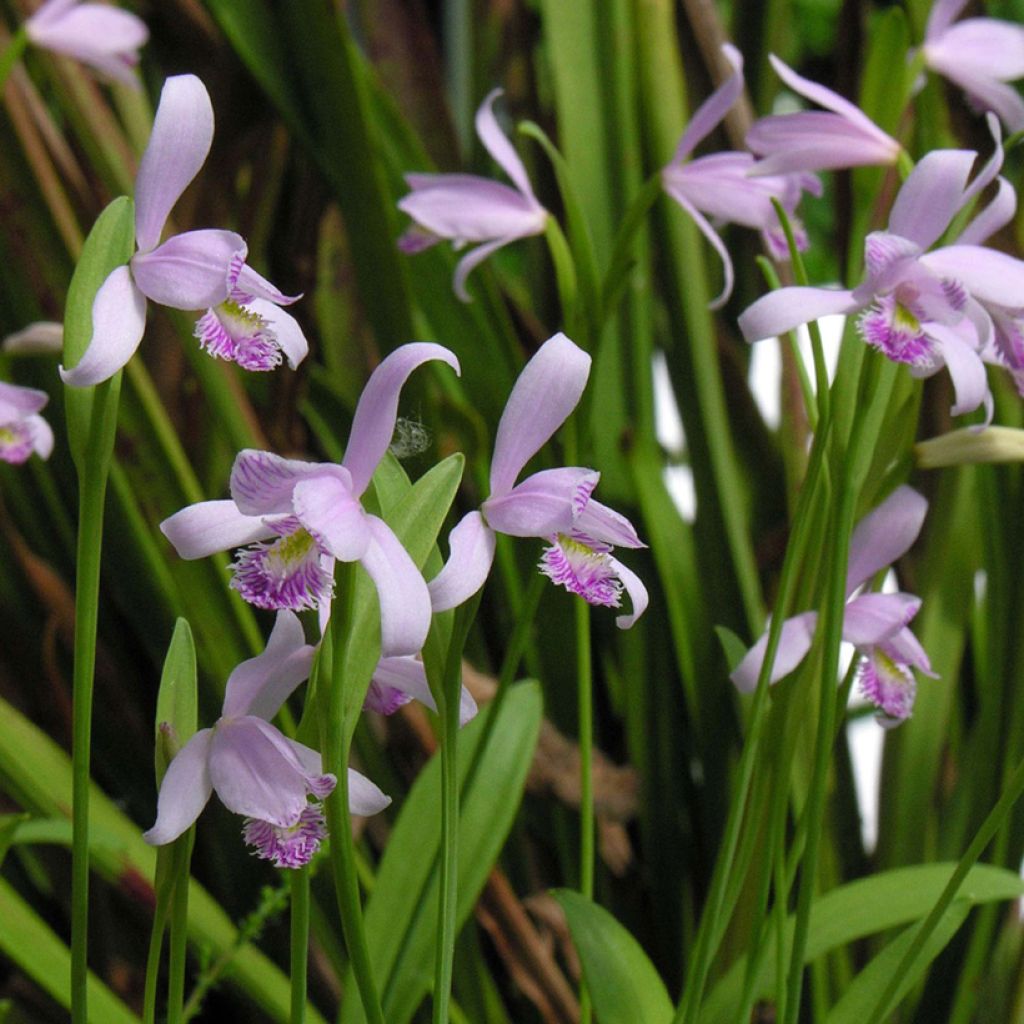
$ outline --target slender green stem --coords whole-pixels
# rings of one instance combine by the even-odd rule
[[[160,964],[164,933],[166,928],[170,906],[171,884],[169,877],[173,860],[173,847],[163,847],[157,850],[156,895],[156,903],[146,967],[143,1009],[143,1024],[156,1024],[156,1003],[160,969]]]
[[[172,889],[170,907],[169,962],[167,1024],[182,1024],[183,1014],[188,928],[188,908],[190,864],[196,828],[192,827],[174,843]]]
[[[578,740],[580,759],[580,892],[589,899],[593,899],[595,863],[595,830],[592,762],[593,734],[591,629],[589,605],[583,599],[575,602],[577,654]],[[580,999],[580,1024],[589,1024],[592,1014],[589,992],[581,978]]]
[[[76,625],[74,642],[72,784],[72,927],[71,998],[73,1024],[85,1024],[88,1018],[86,985],[87,978],[89,872],[89,807],[91,731],[105,491],[108,477],[110,442],[115,428],[120,383],[118,378],[99,385],[95,391],[89,433],[80,485],[76,593]]]
[[[26,48],[29,41],[25,25],[23,23],[11,38],[9,45],[0,58],[0,96],[6,87],[6,82],[14,66],[20,59]]]
[[[291,1013],[290,1024],[304,1024],[306,1007],[310,909],[310,882],[308,865],[290,871],[290,935]]]
[[[545,236],[554,267],[563,321],[569,334],[585,348],[589,348],[589,340],[585,335],[585,329],[579,314],[577,273],[571,250],[560,225],[555,217],[549,215],[545,232]]]
[[[886,987],[867,1018],[867,1024],[888,1020],[890,1008],[903,980],[914,967],[928,939],[956,896],[967,875],[997,831],[1006,821],[1014,805],[1024,792],[1024,760],[1022,760],[1013,773],[1002,795],[979,829],[968,848],[964,853],[939,899],[921,925]]]
[[[445,662],[442,689],[441,724],[441,835],[439,901],[434,993],[432,1024],[448,1024],[456,933],[458,860],[459,795],[457,745],[462,678],[462,657],[467,637],[479,605],[480,592],[457,608]]]
[[[323,711],[320,717],[322,753],[326,767],[340,780],[324,803],[331,844],[331,862],[342,929],[368,1024],[385,1024],[366,939],[351,822],[347,776],[352,731],[346,728],[344,690],[342,679],[345,651],[352,627],[355,563],[339,562],[336,571],[336,589],[330,628],[321,643],[321,664],[330,664],[330,673],[320,672],[317,683],[318,695]]]
[[[794,519],[793,532],[784,559],[775,614],[771,621],[765,655],[749,716],[750,727],[738,768],[736,789],[727,820],[720,853],[717,859],[707,900],[702,915],[685,991],[673,1019],[673,1024],[693,1024],[697,1019],[711,961],[720,937],[724,932],[723,912],[746,808],[761,738],[767,716],[764,711],[768,693],[768,682],[778,647],[783,622],[792,601],[809,535],[810,510],[817,497],[816,493],[830,432],[827,422],[814,438],[807,476],[801,491]]]

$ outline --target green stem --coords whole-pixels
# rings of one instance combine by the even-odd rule
[[[290,872],[290,890],[291,896],[290,921],[291,1024],[305,1024],[310,912],[310,882],[308,865]]]
[[[143,1024],[156,1024],[156,1001],[160,969],[160,962],[164,935],[169,913],[171,889],[170,879],[164,876],[170,873],[168,862],[173,860],[173,848],[164,847],[157,850],[156,903],[146,966],[143,1011]]]
[[[172,890],[170,909],[169,966],[167,1024],[182,1024],[188,935],[188,907],[190,863],[196,828],[192,827],[174,843]]]
[[[87,969],[89,876],[89,805],[91,729],[105,492],[108,477],[110,445],[116,425],[120,378],[116,378],[95,388],[88,440],[80,483],[78,541],[77,548],[76,617],[73,685],[72,816],[71,999],[73,1024],[87,1024]]]
[[[555,272],[563,321],[569,334],[585,348],[589,348],[589,340],[585,335],[585,328],[581,321],[577,299],[578,285],[576,269],[571,250],[560,225],[555,217],[548,215],[545,235]]]
[[[577,654],[578,740],[580,758],[580,891],[588,899],[594,899],[595,833],[592,759],[593,733],[591,632],[589,606],[583,599],[575,602]],[[592,1013],[589,992],[581,976],[580,999],[580,1024],[590,1024]]]
[[[479,593],[456,609],[444,669],[441,712],[441,845],[438,923],[432,1024],[448,1024],[456,933],[458,860],[459,796],[457,745],[462,679],[462,657],[469,630],[475,618],[480,598]]]
[[[11,38],[9,45],[0,58],[0,96],[4,92],[7,80],[15,64],[19,61],[29,42],[26,27],[23,23]]]
[[[346,645],[351,633],[356,563],[339,562],[336,571],[336,595],[333,603],[331,625],[321,644],[321,661],[331,664],[329,673],[320,672],[317,681],[318,697],[325,712],[321,714],[321,745],[324,762],[340,781],[324,803],[331,844],[331,863],[342,930],[368,1024],[385,1024],[366,939],[351,822],[347,777],[352,731],[345,728],[345,705],[342,678]]]
[[[926,919],[922,923],[885,989],[867,1018],[868,1024],[888,1019],[890,1007],[905,977],[912,971],[928,939],[951,904],[967,875],[997,831],[1006,821],[1014,805],[1024,791],[1024,759],[1013,773],[1002,795],[979,829],[967,850],[963,855],[941,895]]]

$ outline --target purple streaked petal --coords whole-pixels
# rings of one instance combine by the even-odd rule
[[[297,320],[272,302],[261,298],[254,298],[247,307],[264,319],[274,336],[274,340],[284,354],[291,369],[295,369],[308,353],[308,342]]]
[[[363,705],[363,710],[371,711],[384,716],[390,716],[412,701],[412,696],[401,690],[380,682],[374,677],[367,690]]]
[[[846,587],[848,595],[876,574],[879,570],[892,564],[910,549],[920,532],[928,507],[928,501],[910,486],[903,485],[896,490],[880,505],[860,520],[851,538]]]
[[[499,87],[489,93],[476,112],[475,127],[480,140],[493,158],[501,167],[523,195],[536,203],[533,191],[523,163],[498,124],[493,109],[494,101],[504,93]]]
[[[146,317],[146,303],[144,295],[134,284],[128,266],[121,266],[111,272],[96,293],[92,309],[92,337],[88,347],[76,365],[69,370],[60,367],[60,375],[65,384],[75,387],[90,386],[110,378],[128,362],[138,347],[144,332]]]
[[[221,801],[234,813],[263,820],[282,827],[294,825],[306,804],[307,785],[305,775],[294,753],[283,751],[284,737],[279,744],[273,734],[278,731],[259,717],[221,718],[215,730],[209,758],[210,779]]]
[[[866,165],[892,165],[898,157],[899,147],[895,140],[882,141],[872,134],[865,134],[862,129],[836,114],[818,111],[807,111],[791,114],[768,116],[757,121],[747,133],[746,143],[756,153],[764,157],[754,165],[751,174],[758,175],[837,170]]]
[[[906,626],[918,612],[922,600],[914,595],[903,593],[879,593],[869,592],[854,598],[847,604],[844,612],[842,636],[844,640],[857,646],[870,646],[887,639]]]
[[[305,779],[308,792],[315,797],[322,799],[330,794],[338,781],[333,773],[324,773],[321,753],[296,741],[283,736],[273,727],[269,726],[274,740],[279,746],[284,745],[286,755],[294,758]]]
[[[169,764],[161,784],[158,797],[157,818],[153,827],[143,834],[143,840],[152,845],[164,845],[174,840],[188,829],[197,818],[210,798],[212,786],[208,765],[214,730],[204,729],[195,733]]]
[[[717,127],[741,95],[744,83],[742,54],[729,43],[722,45],[722,52],[734,72],[706,99],[692,116],[678,144],[672,159],[672,163],[679,163],[686,159],[707,135]]]
[[[997,193],[990,203],[975,216],[956,240],[956,245],[982,245],[985,241],[1012,221],[1016,213],[1017,205],[1016,189],[1001,175],[998,179]]]
[[[880,146],[891,149],[891,162],[894,162],[900,149],[899,144],[882,130],[855,105],[821,84],[814,82],[799,75],[773,54],[768,57],[775,71],[787,86],[793,91],[830,111],[835,113],[859,129],[866,136],[873,137]]]
[[[721,261],[723,270],[723,289],[717,297],[708,303],[708,308],[714,310],[720,308],[730,297],[733,285],[734,273],[731,258],[720,236],[706,219],[689,200],[683,192],[676,190],[669,193],[691,218],[718,255]]]
[[[261,517],[245,515],[239,512],[232,500],[217,500],[197,503],[183,509],[163,521],[159,528],[175,548],[178,554],[185,559],[195,559],[276,536],[278,532]]]
[[[49,400],[48,394],[41,390],[0,381],[0,427],[38,412],[45,407]]]
[[[416,184],[415,190],[400,200],[397,206],[420,226],[433,234],[459,243],[487,241],[498,238],[516,238],[539,233],[544,230],[547,214],[543,208],[507,185],[477,176],[457,174],[409,176]]]
[[[140,251],[144,253],[156,248],[171,209],[203,165],[212,143],[214,124],[212,105],[203,83],[194,75],[181,75],[168,78],[163,87],[149,142],[141,161],[135,188],[136,212],[136,240]],[[215,302],[202,302],[183,308],[202,308]]]
[[[337,559],[347,562],[356,561],[363,557],[370,542],[370,531],[366,513],[352,492],[350,476],[343,467],[325,466],[324,470],[333,470],[337,472],[323,472],[303,478],[294,485],[293,498],[295,514],[302,524],[324,549]]]
[[[635,622],[644,612],[648,604],[648,593],[646,588],[639,577],[617,559],[612,556],[608,556],[609,562],[619,577],[630,599],[632,606],[632,611],[628,614],[616,616],[616,626],[621,629],[631,628]]]
[[[1024,293],[1024,262],[1003,253],[976,245],[962,245],[958,244],[937,249],[922,256],[920,262],[940,277],[945,277],[959,281],[973,297],[982,302],[1017,309],[1021,304],[1021,297]]]
[[[253,855],[269,861],[277,868],[296,869],[303,867],[312,860],[327,832],[322,806],[318,804],[307,804],[295,825],[285,828],[278,827],[259,819],[247,818],[243,826],[243,839],[246,844],[253,847]]]
[[[444,362],[457,373],[461,373],[458,358],[449,350],[439,344],[421,342],[402,345],[389,354],[372,373],[361,394],[355,413],[342,465],[351,473],[353,495],[361,496],[393,438],[401,389],[412,372],[426,362],[437,360]]]
[[[615,547],[642,548],[647,547],[639,538],[631,522],[624,516],[614,510],[591,498],[573,521],[573,531],[595,541]]]
[[[935,0],[927,21],[925,37],[926,41],[930,42],[937,37],[944,34],[970,0]]]
[[[244,240],[237,233],[215,229],[204,229],[175,235],[152,251],[136,253],[131,262],[131,271],[137,287],[151,300],[174,309],[197,310],[218,305],[229,296],[228,272],[233,257],[246,248]]]
[[[879,708],[878,722],[885,728],[892,728],[911,716],[916,692],[916,681],[906,665],[895,660],[880,648],[872,648],[865,652],[865,659],[858,668],[859,687],[862,694]]]
[[[393,690],[400,691],[407,699],[415,699],[436,713],[437,707],[429,687],[423,663],[413,656],[382,658],[374,672],[373,681]],[[464,725],[476,715],[478,709],[475,701],[464,685],[461,689],[460,706],[460,725]]]
[[[967,150],[936,150],[925,155],[916,165],[899,190],[890,215],[888,229],[891,233],[912,241],[923,249],[930,247],[943,233],[962,204],[968,179],[977,154]]]
[[[362,816],[369,816],[377,813],[386,808],[391,802],[391,798],[382,792],[372,781],[353,769],[349,768],[347,778],[349,790],[349,805],[351,813]]]
[[[774,683],[794,670],[806,655],[812,643],[817,622],[817,613],[812,611],[803,613],[786,620],[781,627],[781,633],[769,682]],[[767,630],[749,650],[730,677],[741,692],[754,692],[767,650],[768,634]]]
[[[270,721],[298,685],[308,677],[315,649],[306,643],[302,624],[292,611],[279,611],[265,649],[260,655],[242,662],[232,672],[227,681],[222,715],[230,717],[253,715]]]
[[[748,343],[780,335],[794,329],[800,325],[832,314],[848,314],[856,311],[863,305],[855,300],[853,292],[846,290],[796,286],[778,289],[758,299],[739,316],[738,325]]]
[[[569,533],[583,505],[598,482],[599,474],[590,469],[579,467],[563,467],[536,472],[506,494],[487,499],[480,508],[489,526],[497,532],[519,537],[547,537],[555,533]]]
[[[943,357],[954,386],[955,401],[951,408],[951,415],[962,415],[972,411],[984,404],[986,411],[985,425],[990,424],[993,414],[993,402],[987,379],[984,363],[978,351],[962,339],[955,329],[938,324],[929,325],[929,332],[939,340]]]
[[[257,607],[270,610],[288,609],[295,611],[320,608],[329,602],[333,593],[334,578],[325,567],[325,553],[316,539],[295,519],[280,519],[275,526],[280,535],[271,543],[256,543],[240,550],[231,566],[233,575],[229,584],[247,601]]]
[[[463,603],[483,586],[493,562],[496,544],[495,532],[488,527],[479,511],[471,511],[451,531],[448,538],[450,554],[441,571],[428,583],[433,611],[438,612],[453,608]]]
[[[577,346],[564,333],[557,333],[544,343],[522,370],[512,390],[498,426],[490,475],[491,496],[496,497],[508,493],[526,464],[556,432],[576,407],[586,386],[591,364],[590,356]]]
[[[293,304],[302,298],[302,294],[291,296],[286,295],[268,280],[257,273],[251,266],[243,262],[232,276],[231,283],[234,289],[248,297],[246,304],[252,304],[252,299],[263,300],[276,306]]]
[[[379,600],[381,617],[381,652],[384,657],[419,653],[425,643],[432,615],[430,596],[425,582],[417,567],[389,526],[376,516],[366,516],[372,537],[360,562],[375,584]]]
[[[230,493],[239,511],[245,515],[262,516],[274,514],[290,514],[293,510],[293,490],[298,481],[326,471],[327,465],[285,458],[272,452],[250,449],[245,449],[238,453],[232,467],[230,479]],[[339,476],[348,481],[348,473],[343,469]]]

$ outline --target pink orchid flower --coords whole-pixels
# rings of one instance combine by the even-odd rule
[[[790,216],[799,248],[806,248],[806,235],[794,214],[804,189],[820,196],[821,186],[817,178],[809,174],[749,175],[756,158],[747,152],[721,152],[690,160],[691,153],[721,122],[740,97],[744,86],[742,54],[728,43],[721,48],[735,71],[695,112],[678,145],[672,160],[661,172],[663,188],[694,221],[698,228],[719,255],[723,266],[724,284],[722,292],[710,305],[713,310],[724,304],[731,294],[734,276],[732,262],[725,245],[705,214],[722,223],[734,223],[761,231],[767,247],[776,259],[789,259],[786,240],[771,200],[778,200]]]
[[[436,713],[438,709],[429,687],[423,662],[415,656],[382,657],[375,669],[363,708],[385,715],[393,714],[401,707],[415,699]],[[461,688],[459,721],[461,726],[474,718],[478,711],[477,703],[464,684]]]
[[[411,372],[426,361],[441,360],[459,372],[459,362],[448,349],[432,343],[414,343],[397,348],[372,372],[358,403],[342,464],[313,463],[283,458],[267,451],[244,450],[237,456],[231,474],[231,500],[207,501],[189,506],[162,522],[161,529],[182,557],[195,560],[226,549],[244,547],[236,558],[231,585],[249,602],[261,608],[299,610],[324,606],[332,595],[334,560],[359,561],[375,583],[380,603],[382,655],[413,655],[421,650],[430,625],[431,603],[423,577],[389,526],[381,519],[364,511],[360,500],[394,433],[400,390]]]
[[[898,142],[880,129],[856,106],[826,87],[800,76],[774,55],[770,55],[771,64],[785,84],[796,93],[823,107],[825,111],[805,111],[789,114],[771,115],[758,120],[747,133],[746,144],[756,154],[763,158],[755,165],[754,174],[773,175],[788,172],[808,172],[842,169],[865,165],[891,165],[897,162],[901,149]]]
[[[992,401],[983,364],[984,354],[1004,342],[1003,361],[1012,370],[1015,350],[1024,368],[1024,346],[1013,347],[1021,326],[1021,297],[1024,293],[1024,263],[1005,254],[982,247],[979,243],[1012,216],[1015,202],[1011,187],[1001,179],[996,197],[968,226],[954,244],[927,251],[943,234],[956,214],[998,175],[1002,160],[998,120],[990,116],[989,123],[996,141],[995,154],[968,185],[969,174],[978,155],[968,150],[937,150],[926,155],[907,178],[894,201],[887,230],[868,234],[865,245],[866,279],[855,291],[798,286],[779,289],[754,302],[739,318],[739,327],[749,342],[791,331],[796,326],[829,314],[862,313],[857,327],[863,339],[894,361],[906,363],[914,376],[927,377],[947,366],[955,388],[954,416],[985,406],[990,418]]]
[[[921,606],[919,597],[905,593],[856,592],[876,574],[907,552],[919,534],[927,511],[927,501],[909,486],[901,486],[858,524],[851,539],[846,589],[848,599],[844,614],[842,638],[855,646],[862,660],[859,669],[859,684],[863,695],[879,708],[878,721],[886,727],[898,724],[911,715],[917,686],[911,668],[935,678],[927,655],[908,626]],[[773,683],[794,671],[809,651],[817,624],[817,612],[809,611],[785,620],[769,681]],[[730,678],[742,692],[754,691],[764,660],[768,640],[767,632],[751,647]]]
[[[229,810],[246,817],[242,835],[258,856],[272,861],[277,867],[298,868],[309,862],[326,833],[323,814],[316,802],[330,794],[337,782],[335,775],[324,773],[320,753],[282,735],[270,722],[292,692],[308,677],[315,649],[306,644],[301,623],[291,611],[280,611],[263,654],[239,664],[228,678],[222,714],[213,727],[197,731],[171,761],[160,787],[156,823],[142,838],[154,846],[172,842],[194,823],[214,791]],[[370,815],[380,811],[391,802],[371,781],[349,768],[348,773],[349,799],[353,814]]]
[[[203,83],[192,74],[169,78],[163,88],[152,131],[136,180],[135,236],[138,250],[129,263],[112,271],[97,292],[92,309],[93,336],[79,363],[70,370],[61,368],[61,377],[70,386],[86,387],[108,379],[128,362],[140,343],[145,328],[147,299],[180,310],[227,309],[239,320],[250,314],[242,333],[259,334],[261,347],[273,343],[295,365],[306,353],[307,345],[295,320],[277,307],[292,301],[244,264],[248,246],[236,232],[212,229],[196,230],[175,235],[161,243],[160,238],[172,207],[201,168],[210,149],[214,127],[212,104]],[[244,341],[204,340],[203,345],[221,357],[236,358],[248,349]]]
[[[399,239],[399,248],[408,253],[421,251],[444,239],[451,239],[457,249],[469,243],[482,243],[467,253],[457,265],[454,277],[454,291],[463,302],[471,301],[465,286],[469,273],[496,250],[516,240],[545,232],[548,214],[536,199],[523,164],[499,126],[492,107],[502,90],[495,89],[485,98],[476,115],[476,129],[483,145],[514,183],[515,188],[479,176],[463,174],[407,174],[406,181],[412,191],[398,202],[398,207],[415,221],[417,225]]]
[[[48,395],[43,391],[0,381],[0,460],[14,464],[25,463],[34,450],[42,459],[48,458],[54,446],[54,438],[51,428],[39,413],[49,400]]]
[[[624,588],[633,603],[632,614],[617,617],[617,626],[628,629],[645,610],[649,595],[637,576],[610,554],[614,546],[644,547],[630,521],[590,497],[600,478],[595,470],[577,467],[543,470],[515,483],[528,461],[543,447],[579,403],[589,375],[591,358],[561,332],[546,341],[522,371],[513,388],[499,424],[490,473],[490,495],[477,510],[466,514],[449,535],[450,557],[438,575],[428,584],[435,612],[461,605],[484,584],[494,557],[497,534],[548,539],[551,546],[545,550],[539,568],[556,583],[594,604],[618,607]]]
[[[929,17],[922,52],[926,66],[961,87],[978,110],[995,112],[1012,133],[1024,129],[1024,100],[1016,89],[1007,83],[1024,77],[1024,27],[992,18],[972,18],[953,24],[968,0],[936,0]]]
[[[148,29],[142,20],[129,12],[103,4],[81,3],[76,0],[47,0],[25,23],[26,34],[31,42],[38,46],[75,59],[92,67],[110,78],[138,88],[139,82],[135,69],[139,61],[138,51],[148,40]]]

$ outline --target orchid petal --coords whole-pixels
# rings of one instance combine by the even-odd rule
[[[247,308],[263,318],[274,335],[275,341],[285,356],[291,369],[295,369],[308,353],[308,342],[297,320],[272,302],[261,298],[256,298],[247,304]]]
[[[47,0],[26,20],[25,25],[30,39],[35,41],[38,29],[51,25],[65,16],[67,12],[75,7],[80,0]]]
[[[804,111],[792,114],[772,115],[759,119],[746,134],[746,145],[763,158],[751,170],[751,175],[762,175],[842,169],[865,165],[889,165],[896,162],[900,145],[882,133],[882,138],[866,133],[857,125],[836,114],[820,111]]]
[[[616,547],[641,548],[647,547],[639,538],[631,522],[624,516],[614,510],[591,498],[573,522],[573,530],[595,541]]]
[[[557,333],[544,343],[522,370],[512,390],[498,426],[490,475],[491,497],[507,494],[525,465],[553,435],[573,411],[580,400],[590,372],[591,358],[562,333]]]
[[[285,737],[272,727],[268,727],[272,730],[272,737],[278,745],[283,745],[288,759],[294,758],[300,771],[304,777],[307,790],[319,799],[330,794],[336,786],[337,778],[333,773],[324,773],[322,756],[319,752],[296,741]]]
[[[502,168],[523,195],[536,202],[532,188],[523,163],[509,141],[499,126],[493,110],[494,101],[503,94],[503,89],[497,88],[490,92],[478,109],[475,119],[475,127],[480,140],[493,158]]]
[[[276,306],[293,304],[302,298],[301,294],[293,296],[286,295],[270,282],[259,274],[248,264],[243,263],[234,281],[234,288],[240,292]],[[254,304],[250,301],[247,305]]]
[[[213,729],[204,729],[195,733],[169,764],[161,784],[158,797],[157,818],[153,827],[143,834],[143,840],[152,845],[164,845],[174,840],[188,829],[197,818],[209,799],[212,789],[208,763],[213,737]]]
[[[58,17],[29,23],[29,35],[34,43],[83,62],[119,81],[137,87],[139,82],[133,68],[138,61],[137,51],[148,40],[148,30],[142,20],[131,13],[104,5],[86,3],[60,13]]]
[[[356,561],[363,557],[370,542],[370,531],[366,514],[358,500],[353,494],[348,473],[341,467],[325,465],[324,470],[335,470],[340,472],[324,472],[304,478],[294,485],[293,499],[295,515],[318,543],[337,559],[347,562]]]
[[[944,33],[958,16],[970,0],[935,0],[927,21],[925,37],[926,41],[930,41]]]
[[[136,285],[147,297],[162,305],[181,310],[197,310],[218,305],[227,298],[230,290],[228,275],[232,259],[246,248],[244,240],[237,233],[216,229],[204,229],[175,235],[154,250],[136,254],[131,260],[131,269]]]
[[[423,648],[429,630],[432,612],[429,592],[421,574],[403,546],[387,524],[375,516],[366,516],[371,536],[366,551],[359,561],[375,583],[379,599],[381,618],[381,656],[389,656],[415,654]]]
[[[54,435],[52,429],[46,420],[38,415],[31,415],[23,421],[30,433],[33,450],[43,459],[48,459],[52,453],[54,445]]]
[[[1024,290],[1024,262],[1003,253],[976,245],[964,245],[959,244],[941,248],[925,254],[920,259],[921,263],[940,277],[946,277],[959,281],[973,297],[982,302],[1010,308],[1019,308]]]
[[[985,241],[1012,221],[1016,213],[1017,205],[1016,189],[1001,175],[998,179],[997,193],[990,203],[975,216],[956,240],[956,245],[982,245]]]
[[[717,297],[708,303],[708,308],[714,310],[722,307],[731,295],[734,279],[733,265],[728,251],[719,235],[705,218],[681,191],[667,189],[675,200],[692,219],[700,231],[715,250],[722,262],[723,274],[723,289]]]
[[[812,643],[817,622],[817,612],[804,612],[787,620],[783,624],[769,682],[774,683],[793,671],[805,657]],[[754,692],[767,650],[768,636],[767,630],[748,651],[730,677],[741,692]]]
[[[251,715],[270,720],[298,685],[309,676],[315,648],[306,644],[302,624],[293,611],[279,611],[265,649],[260,655],[242,662],[232,672],[227,681],[222,715],[230,717]]]
[[[1002,144],[1002,133],[999,119],[993,112],[987,112],[986,117],[987,125],[993,138],[994,148],[993,153],[965,191],[959,208],[962,208],[984,189],[994,180],[1002,168],[1005,156]]]
[[[860,520],[851,538],[847,575],[846,591],[848,595],[882,569],[892,564],[909,550],[919,535],[928,507],[928,501],[915,490],[905,485],[898,488],[880,505]]]
[[[944,232],[955,214],[961,207],[968,178],[977,155],[971,150],[936,150],[925,155],[916,165],[899,190],[890,215],[888,229],[892,233],[912,241],[924,249],[930,247]]]
[[[563,467],[534,473],[506,494],[486,499],[481,508],[489,526],[497,532],[519,537],[547,537],[555,533],[568,533],[597,483],[600,475],[591,469],[579,467]]]
[[[958,336],[956,331],[939,324],[931,324],[928,331],[941,342],[942,354],[954,386],[955,400],[950,413],[955,416],[966,414],[984,404],[986,409],[986,425],[991,422],[993,412],[992,401],[983,360],[978,352]]]
[[[97,291],[92,308],[92,337],[88,347],[76,365],[69,370],[60,367],[60,375],[65,384],[75,387],[90,386],[110,378],[128,362],[138,347],[145,329],[146,311],[145,297],[135,285],[128,267],[124,265],[112,271]]]
[[[46,406],[49,400],[48,394],[41,390],[0,381],[0,426],[6,425],[38,412]]]
[[[672,158],[672,163],[679,163],[686,159],[707,135],[716,128],[739,98],[742,92],[744,83],[742,54],[731,44],[723,44],[722,52],[734,72],[706,99],[692,116]]]
[[[227,808],[237,814],[260,819],[281,827],[289,827],[297,821],[307,802],[307,788],[304,774],[293,752],[285,753],[273,736],[274,728],[260,718],[246,716],[241,718],[223,719],[217,725],[210,751],[209,770],[214,789]]]
[[[649,601],[647,589],[638,576],[613,556],[608,556],[608,562],[617,574],[630,599],[632,606],[632,613],[616,616],[616,626],[620,629],[630,629],[646,609]]]
[[[909,628],[903,628],[892,636],[882,645],[884,650],[891,656],[895,655],[896,659],[914,668],[932,678],[938,678],[937,674],[932,670],[930,660],[917,638]]]
[[[298,481],[326,471],[327,465],[285,458],[274,453],[252,449],[244,449],[238,453],[233,464],[230,479],[230,493],[239,511],[246,515],[290,514],[293,510],[293,490]],[[343,480],[348,481],[347,472],[335,466]]]
[[[352,494],[358,497],[364,492],[393,438],[401,389],[412,372],[425,362],[440,360],[452,368],[458,375],[461,371],[457,357],[445,347],[435,344],[422,342],[403,345],[388,355],[373,372],[362,392],[355,413],[342,465],[352,474]]]
[[[499,249],[524,236],[519,232],[498,238],[480,245],[466,253],[457,264],[453,277],[453,289],[460,301],[467,303],[473,300],[466,287],[466,282],[470,273],[481,263]]]
[[[965,90],[974,104],[984,110],[995,112],[1011,132],[1024,131],[1024,101],[1015,87],[997,80],[981,71],[962,65],[955,61],[932,59],[929,65]]]
[[[372,781],[353,769],[349,768],[347,778],[350,813],[362,816],[370,816],[379,812],[388,806],[391,802],[391,798],[382,792]]]
[[[171,209],[203,165],[212,143],[214,124],[212,105],[203,83],[194,74],[169,77],[163,87],[149,142],[141,161],[135,188],[136,210],[136,240],[140,251],[144,253],[156,248]],[[215,303],[202,302],[188,308],[201,308]]]
[[[496,544],[495,532],[487,526],[480,512],[474,511],[467,514],[450,532],[448,539],[450,553],[447,561],[439,573],[429,582],[428,587],[433,610],[439,612],[455,607],[463,603],[483,586],[493,562]]]
[[[270,538],[278,534],[262,517],[245,515],[239,512],[234,502],[228,499],[196,503],[183,509],[163,521],[159,528],[183,559],[197,559],[222,551]]]
[[[63,324],[54,322],[38,321],[29,324],[24,328],[7,336],[1,346],[3,351],[12,355],[27,355],[60,354],[63,346]]]
[[[950,27],[939,40],[930,41],[924,50],[928,64],[947,74],[946,68],[961,70],[982,77],[1009,82],[1024,76],[1024,27],[1007,21],[988,18],[970,18]]]
[[[797,286],[778,289],[769,293],[757,300],[740,315],[738,322],[741,331],[748,343],[779,335],[795,329],[799,325],[833,314],[848,314],[860,308],[861,304],[855,301],[853,291]]]
[[[861,647],[877,644],[887,639],[906,626],[918,612],[922,600],[914,595],[903,593],[876,593],[872,592],[860,595],[849,602],[844,611],[842,637],[845,641]]]
[[[412,656],[382,658],[374,672],[373,681],[394,690],[398,690],[409,698],[415,699],[436,713],[437,706],[429,687],[423,662]],[[460,695],[460,708],[459,725],[464,725],[477,714],[478,709],[475,701],[466,687],[462,685]]]

